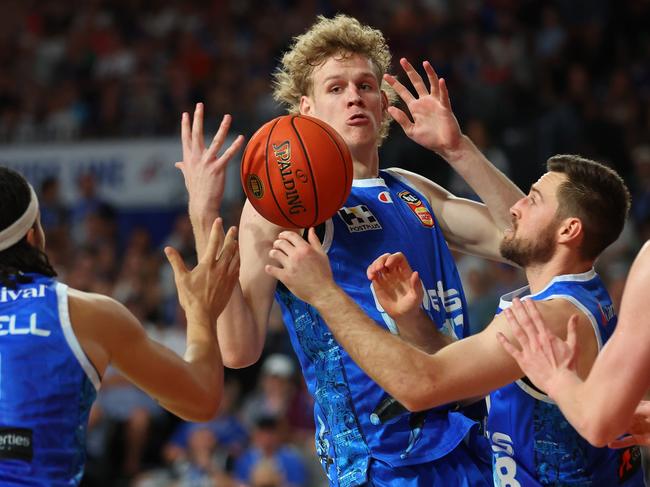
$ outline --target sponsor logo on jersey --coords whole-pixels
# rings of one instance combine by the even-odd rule
[[[599,310],[601,315],[602,325],[605,326],[607,325],[609,321],[613,318],[615,314],[613,305],[606,305],[603,307],[599,302],[598,304]]]
[[[366,205],[359,205],[354,207],[343,207],[338,212],[339,217],[344,221],[351,233],[362,232],[382,229],[382,227],[376,218]]]
[[[33,451],[32,430],[24,428],[11,428],[4,427],[0,429],[0,459],[10,459],[21,460],[31,462],[33,455]]]
[[[408,191],[403,191],[398,194],[399,198],[403,200],[409,207],[418,218],[424,226],[429,227],[434,227],[434,222],[433,217],[426,207],[419,198]]]
[[[390,193],[387,191],[383,191],[378,194],[378,198],[380,202],[389,204],[393,202]]]
[[[21,299],[26,299],[41,298],[45,297],[46,285],[41,284],[36,287],[32,287],[13,290],[6,287],[0,287],[0,303],[4,303],[14,301]]]

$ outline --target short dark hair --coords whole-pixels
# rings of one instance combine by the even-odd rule
[[[31,282],[30,278],[23,273],[36,273],[51,277],[57,276],[47,257],[40,249],[34,247],[28,243],[25,236],[19,242],[4,250],[0,251],[0,285],[14,288],[17,283]],[[31,193],[27,181],[17,172],[8,168],[0,166],[0,231],[6,229],[17,220],[26,211],[31,199]]]
[[[547,170],[567,175],[567,180],[559,186],[557,193],[558,203],[557,218],[578,217],[583,225],[584,236],[580,250],[583,258],[596,259],[601,252],[618,238],[623,228],[629,211],[631,199],[629,190],[623,180],[615,170],[601,163],[575,155],[556,155],[547,160]]]

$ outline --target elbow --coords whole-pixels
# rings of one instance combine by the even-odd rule
[[[577,431],[593,446],[599,448],[605,447],[616,438],[617,434],[606,424],[600,421],[587,421],[584,426]]]
[[[401,403],[405,408],[411,412],[418,412],[426,410],[438,405],[435,402],[430,394],[425,391],[431,390],[424,384],[420,383],[417,384],[405,383],[393,391],[393,397]]]
[[[213,397],[205,398],[204,400],[198,401],[192,411],[187,414],[183,415],[183,419],[187,421],[198,422],[208,422],[215,418],[219,411],[221,402],[221,396],[215,396]]]
[[[223,365],[228,368],[237,369],[248,367],[256,363],[260,359],[262,350],[253,350],[252,348],[247,350],[237,350],[233,349],[227,350],[222,350],[222,355]]]

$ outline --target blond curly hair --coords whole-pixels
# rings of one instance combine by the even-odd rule
[[[322,64],[330,57],[334,55],[345,57],[358,54],[368,58],[371,62],[381,87],[386,93],[391,104],[395,99],[395,93],[383,80],[383,74],[387,72],[391,62],[391,55],[385,39],[381,31],[360,23],[357,19],[338,13],[334,18],[327,18],[321,15],[317,17],[317,21],[307,32],[294,38],[290,49],[283,55],[280,65],[273,75],[273,95],[275,100],[285,105],[290,113],[299,113],[301,96],[311,94],[313,87],[312,76],[314,69]],[[388,134],[390,118],[385,112],[379,135],[379,144]]]

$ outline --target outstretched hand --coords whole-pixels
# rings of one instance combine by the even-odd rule
[[[167,246],[164,250],[173,271],[180,304],[185,311],[189,321],[194,316],[208,319],[208,323],[213,325],[229,301],[234,287],[238,281],[240,263],[236,228],[231,226],[224,238],[222,219],[218,218],[213,223],[205,253],[193,270],[188,270],[182,258],[176,249]]]
[[[456,118],[453,113],[445,81],[443,77],[439,79],[431,64],[427,61],[423,62],[423,66],[427,75],[430,88],[428,89],[422,78],[406,59],[402,58],[399,62],[416,92],[415,96],[401,83],[393,75],[385,74],[384,79],[395,91],[405,103],[412,117],[412,121],[405,112],[394,106],[388,108],[389,113],[402,128],[407,136],[419,144],[446,157],[459,147],[463,136]]]
[[[402,252],[391,254],[384,254],[377,258],[367,269],[367,276],[372,282],[377,300],[386,313],[396,321],[418,311],[423,299],[423,290],[418,272],[412,270],[406,258]]]
[[[329,285],[335,286],[328,258],[320,243],[314,229],[310,227],[307,241],[294,231],[282,231],[273,244],[273,248],[269,252],[269,256],[278,263],[265,265],[265,271],[270,275],[281,281],[288,289],[300,299],[313,305],[322,292]]]
[[[210,211],[217,216],[219,212],[224,192],[226,169],[227,164],[236,152],[242,147],[244,139],[240,134],[219,157],[218,155],[224,144],[233,118],[229,114],[224,115],[219,128],[208,148],[205,147],[203,124],[204,118],[204,108],[203,103],[197,103],[195,110],[192,124],[190,124],[190,116],[185,111],[182,115],[181,133],[183,160],[174,165],[181,170],[189,194],[190,206],[190,215],[194,212],[198,214]]]
[[[529,299],[523,302],[515,298],[512,307],[503,311],[512,328],[514,336],[519,343],[520,349],[500,332],[496,335],[505,350],[514,358],[525,375],[539,388],[549,394],[560,374],[569,372],[577,375],[576,370],[577,345],[576,334],[577,315],[573,315],[568,324],[568,332],[566,341],[553,334],[547,327],[534,301]]]
[[[632,422],[627,431],[628,435],[612,442],[607,445],[611,448],[624,448],[635,445],[650,446],[650,401],[641,401],[637,407],[632,418]]]

